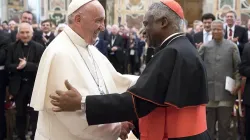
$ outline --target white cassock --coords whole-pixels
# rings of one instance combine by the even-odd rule
[[[91,95],[96,95],[100,94],[100,90],[105,92],[106,94],[111,93],[121,93],[125,91],[134,83],[135,83],[138,77],[129,75],[122,75],[116,71],[106,57],[101,54],[94,46],[90,45],[88,47],[84,40],[74,32],[68,25],[54,40],[45,51],[41,59],[36,79],[31,101],[31,105],[39,114],[35,140],[117,140],[119,136],[121,127],[120,123],[116,123],[99,125],[89,126],[86,120],[85,114],[80,111],[76,112],[62,112],[56,113],[52,111],[52,105],[50,101],[49,95],[53,93],[57,90],[67,90],[63,82],[68,79],[71,84],[84,96]]]

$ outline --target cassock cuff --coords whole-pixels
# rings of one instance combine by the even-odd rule
[[[81,110],[84,112],[82,113],[86,113],[86,96],[82,96],[81,103]]]

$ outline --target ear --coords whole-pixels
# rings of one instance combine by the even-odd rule
[[[169,23],[167,18],[165,17],[162,18],[161,26],[162,28],[166,28],[168,26],[168,22]]]
[[[74,18],[74,20],[76,23],[80,23],[81,19],[80,15],[76,15]]]

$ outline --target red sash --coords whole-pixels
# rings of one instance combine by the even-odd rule
[[[192,136],[200,134],[207,130],[206,117],[206,106],[204,105],[199,105],[201,106],[188,107],[180,109],[178,109],[174,107],[159,107],[157,108],[152,112],[146,116],[140,119],[139,118],[139,122],[140,134],[141,140],[166,140],[169,138],[179,138]]]

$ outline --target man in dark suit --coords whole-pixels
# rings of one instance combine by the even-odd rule
[[[52,26],[51,20],[49,19],[42,21],[41,26],[42,24],[42,29],[41,27],[43,34],[43,43],[42,45],[47,47],[53,40],[55,37],[54,33],[51,32]]]
[[[226,23],[227,23],[225,31],[225,39],[228,39],[232,41],[238,45],[239,51],[241,55],[242,53],[244,48],[244,44],[248,42],[248,36],[247,29],[238,25],[235,24],[235,23],[237,16],[235,12],[234,11],[230,11],[226,13]]]
[[[246,120],[245,124],[245,128],[246,140],[249,140],[250,138],[250,43],[245,44],[245,45],[242,57],[242,61],[240,67],[239,66],[239,71],[241,75],[246,77],[247,79],[244,91],[243,100],[243,102],[245,106],[245,120]]]
[[[18,137],[22,140],[25,140],[26,128],[26,122],[27,109],[28,111],[27,105],[29,104],[32,93],[34,83],[39,62],[41,57],[44,50],[44,47],[40,44],[36,42],[31,40],[33,32],[31,24],[26,23],[22,23],[19,25],[18,32],[19,40],[9,46],[5,65],[6,69],[10,74],[9,79],[9,92],[14,98],[16,105],[16,125]],[[31,139],[34,139],[34,135],[35,133],[38,114],[37,112],[31,111],[30,118],[30,123],[32,127],[32,134]]]
[[[21,23],[25,22],[31,24],[32,24],[33,18],[33,14],[29,11],[24,11],[21,15]],[[34,32],[32,40],[37,42],[41,44],[43,44],[43,33],[35,28],[33,30]],[[18,37],[19,39],[17,32],[18,32],[17,30],[12,32],[11,33],[11,40],[14,42],[18,40]]]
[[[215,16],[211,13],[207,13],[203,15],[201,19],[202,20],[204,29],[201,31],[195,34],[194,35],[194,42],[197,48],[200,48],[201,45],[208,42],[208,41],[212,40],[211,27],[212,20],[213,21],[215,20]]]
[[[124,42],[123,37],[118,34],[119,28],[117,25],[113,25],[112,28],[111,39],[109,45],[110,43],[110,47],[108,49],[108,57],[110,61],[114,67],[118,72],[123,74],[125,69],[124,66],[125,55],[123,51],[124,51]]]
[[[107,54],[108,49],[107,45],[108,47],[108,42],[107,42],[104,40],[98,37],[96,40],[95,44],[94,45],[101,53],[107,57],[107,55],[108,53]]]
[[[5,128],[6,128],[5,124],[5,120],[4,105],[6,93],[7,77],[8,75],[6,71],[5,70],[4,65],[6,58],[7,48],[9,44],[11,41],[8,34],[3,31],[0,31],[0,139],[3,140],[5,136]]]

